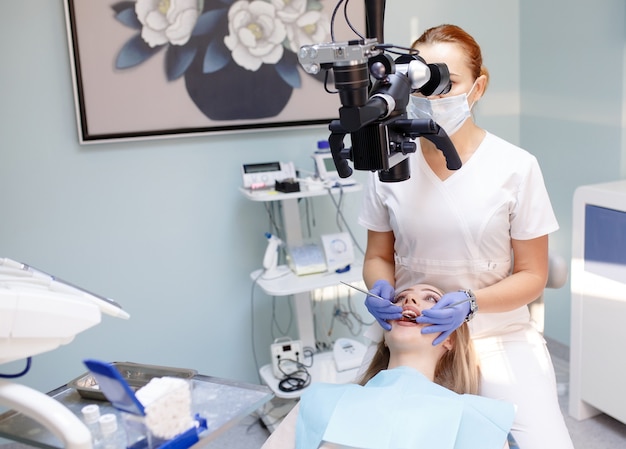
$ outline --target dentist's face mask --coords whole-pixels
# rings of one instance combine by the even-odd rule
[[[476,83],[476,80],[469,92],[454,96],[436,99],[430,99],[423,97],[411,96],[409,105],[407,107],[408,119],[432,119],[444,129],[446,133],[450,136],[458,131],[470,115],[471,108],[467,99],[474,88]]]

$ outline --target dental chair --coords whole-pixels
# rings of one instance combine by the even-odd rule
[[[569,273],[569,268],[568,264],[564,258],[558,254],[550,252],[548,263],[548,276],[546,288],[558,289],[564,286],[567,281]],[[539,331],[543,333],[544,327],[544,299],[542,294],[539,298],[529,304],[529,308],[532,320]],[[373,352],[368,351],[358,372],[356,379],[362,375],[369,364]],[[519,446],[512,435],[513,434],[509,434],[508,441],[510,449],[519,449]]]
[[[548,263],[548,276],[546,288],[558,289],[564,286],[567,281],[569,272],[568,264],[563,257],[550,251]],[[529,308],[532,320],[539,331],[543,333],[544,325],[544,299],[542,294],[538,299],[529,304]],[[362,375],[369,364],[369,361],[373,355],[373,351],[368,351],[357,373],[356,378],[358,378]],[[510,432],[507,439],[510,449],[521,449]]]

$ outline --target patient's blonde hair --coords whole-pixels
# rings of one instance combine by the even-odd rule
[[[474,394],[479,394],[480,369],[478,361],[468,328],[467,323],[463,323],[457,330],[450,335],[451,349],[443,354],[436,364],[434,382],[455,392],[461,394],[467,393]],[[390,356],[389,349],[382,340],[378,345],[377,350],[370,364],[358,384],[364,385],[379,372],[388,368]]]

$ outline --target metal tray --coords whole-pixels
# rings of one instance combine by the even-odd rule
[[[146,385],[152,378],[161,377],[174,377],[190,379],[197,375],[197,371],[190,369],[183,369],[160,366],[140,364],[128,362],[113,362],[113,364],[134,391]],[[106,398],[100,389],[96,379],[89,371],[66,384],[70,387],[76,389],[80,396],[86,399],[105,400],[106,402]]]

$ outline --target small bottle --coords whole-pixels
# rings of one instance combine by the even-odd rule
[[[329,153],[330,151],[330,145],[328,140],[319,140],[317,143],[317,148],[316,153]]]
[[[91,404],[85,406],[81,409],[83,420],[91,433],[92,437],[92,443],[94,447],[99,444],[101,438],[101,434],[99,425],[100,411],[98,404]]]
[[[99,422],[101,437],[101,441],[99,447],[102,449],[124,449],[127,447],[126,442],[126,438],[124,429],[118,426],[117,418],[116,414],[108,413],[103,415],[99,418]]]

